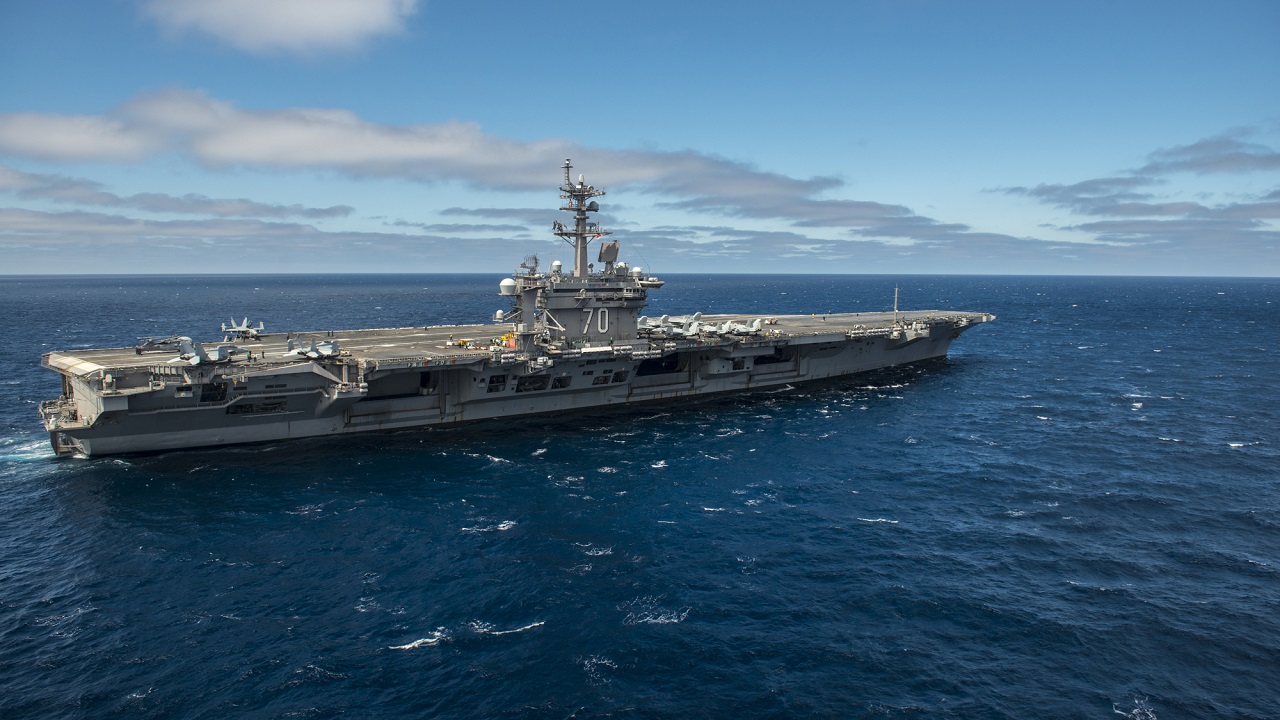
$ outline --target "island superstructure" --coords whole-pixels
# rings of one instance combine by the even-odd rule
[[[620,245],[592,217],[604,192],[571,175],[572,164],[565,160],[561,197],[573,223],[555,222],[553,232],[573,246],[574,266],[567,272],[558,261],[545,268],[531,256],[498,289],[512,305],[485,324],[309,332],[281,334],[234,321],[216,348],[180,335],[141,339],[135,347],[45,353],[41,365],[62,374],[62,396],[40,404],[39,412],[57,454],[91,456],[200,447],[425,426],[450,426],[477,420],[571,412],[594,407],[667,400],[816,381],[945,356],[952,341],[968,328],[994,319],[993,314],[936,310],[792,315],[702,315],[642,317],[648,294],[665,282],[619,260]],[[588,245],[600,238],[596,264],[588,263]]]

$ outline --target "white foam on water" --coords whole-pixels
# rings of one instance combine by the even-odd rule
[[[676,610],[666,611],[648,611],[629,614],[623,623],[628,625],[643,624],[676,624],[685,620],[691,609],[687,607]]]
[[[41,438],[37,440],[21,441],[14,439],[6,438],[0,441],[0,462],[27,462],[44,460],[55,457],[52,447],[47,438]]]
[[[1131,712],[1127,712],[1113,704],[1113,712],[1131,720],[1158,720],[1154,710],[1149,706],[1146,698],[1139,699],[1134,697],[1134,707]]]
[[[401,646],[388,646],[392,650],[412,650],[436,645],[442,641],[448,639],[449,635],[445,629],[441,626],[427,636]]]
[[[615,662],[605,657],[593,655],[577,660],[590,679],[594,682],[607,682],[607,679],[602,676],[601,669],[616,670],[617,666]]]
[[[726,508],[712,507],[703,507],[702,509],[707,512],[723,512]]]
[[[547,450],[547,448],[539,448],[534,450],[530,455],[536,457],[544,454]]]
[[[865,518],[859,517],[855,519],[863,522],[872,523],[878,523],[897,524],[900,522],[898,520],[894,520],[883,518]]]
[[[510,530],[518,524],[514,521],[507,520],[494,525],[488,526],[465,527],[460,529],[460,532],[469,533],[481,533]]]
[[[1253,441],[1249,442],[1228,442],[1228,445],[1233,448],[1240,448],[1260,445],[1263,443],[1260,441]]]
[[[492,624],[481,621],[473,621],[467,624],[475,633],[488,635],[499,636],[522,632],[545,625],[545,621],[538,621],[522,627],[508,630],[495,630]]]
[[[667,467],[667,460],[659,460],[658,462],[651,464],[651,468],[657,469],[661,469]]]

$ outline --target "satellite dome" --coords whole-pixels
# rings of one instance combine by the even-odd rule
[[[518,286],[515,280],[511,278],[505,278],[500,282],[499,291],[501,296],[513,296],[517,295],[517,290]]]

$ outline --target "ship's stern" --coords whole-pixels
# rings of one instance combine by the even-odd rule
[[[72,433],[75,429],[83,429],[87,426],[80,420],[75,402],[65,396],[57,399],[41,402],[37,409],[45,429],[49,432],[52,448],[57,456],[86,455],[85,449]]]

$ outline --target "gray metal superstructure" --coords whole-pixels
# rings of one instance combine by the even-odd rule
[[[287,336],[233,325],[232,330],[253,333],[254,342],[208,349],[184,336],[148,340],[132,348],[45,353],[41,364],[63,375],[62,396],[41,404],[39,411],[57,454],[98,455],[198,447],[422,426],[445,426],[485,419],[523,416],[777,386],[846,375],[943,356],[960,332],[995,317],[985,313],[938,311],[761,316],[719,315],[649,318],[641,316],[648,294],[664,282],[618,260],[618,242],[601,241],[596,267],[587,263],[589,243],[609,234],[590,219],[603,192],[570,175],[571,163],[565,160],[562,210],[573,213],[571,226],[557,222],[552,231],[574,246],[574,268],[566,273],[557,261],[545,270],[531,257],[498,289],[513,305],[488,324],[318,332]],[[177,358],[152,353],[177,349]]]

